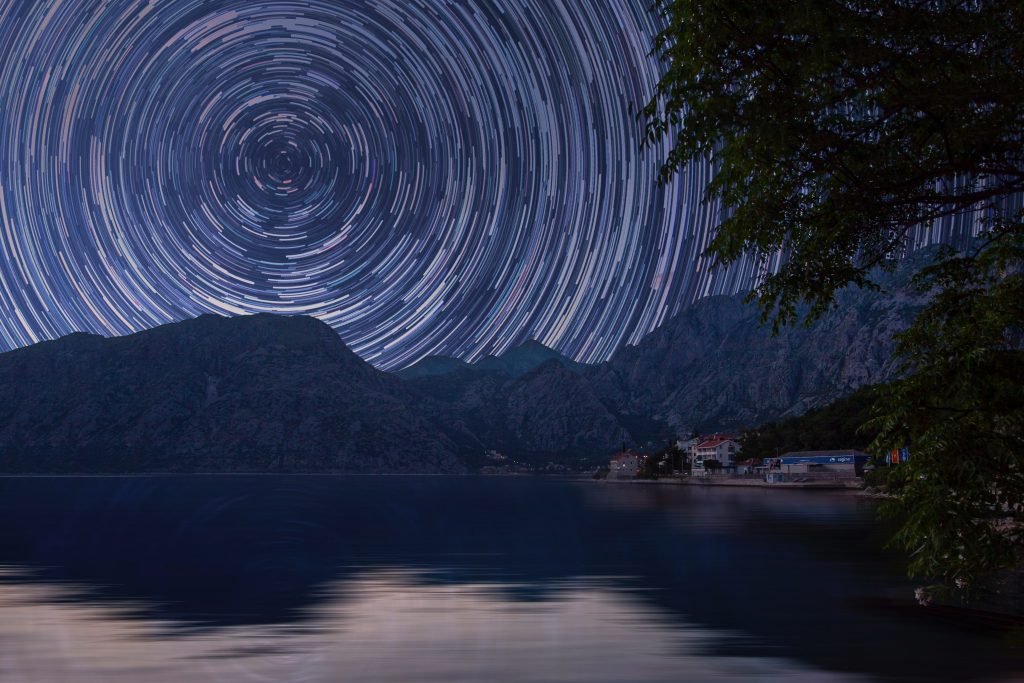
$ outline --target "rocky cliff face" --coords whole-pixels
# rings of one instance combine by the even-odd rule
[[[892,358],[893,335],[907,326],[920,302],[903,291],[884,296],[868,291],[847,291],[841,295],[834,310],[811,326],[787,327],[773,337],[769,326],[760,325],[758,308],[737,298],[719,297],[703,300],[650,335],[637,346],[622,349],[609,362],[589,369],[587,376],[602,399],[623,414],[649,415],[668,424],[673,432],[681,433],[697,427],[704,430],[744,428],[783,416],[801,414],[810,408],[826,405],[864,385],[892,379],[898,370]]]
[[[311,318],[261,315],[230,319],[208,316],[112,340],[81,334],[0,355],[0,469],[7,471],[459,471],[462,467],[450,440],[430,421],[396,378],[372,368],[350,351],[331,328]]]
[[[904,276],[882,278],[885,293],[852,289],[840,294],[834,310],[810,326],[786,327],[773,337],[770,326],[760,324],[760,310],[738,297],[713,297],[701,301],[632,347],[623,348],[607,363],[591,366],[552,365],[517,378],[496,359],[460,367],[458,371],[412,382],[414,389],[428,401],[437,401],[445,420],[465,425],[464,436],[475,435],[490,448],[547,453],[566,451],[576,443],[607,452],[622,443],[655,441],[698,428],[705,431],[744,428],[827,404],[863,386],[892,379],[898,370],[892,358],[893,335],[906,327],[921,303],[908,293]],[[534,425],[526,444],[517,423]],[[556,352],[540,353],[533,349],[532,357],[550,356]]]

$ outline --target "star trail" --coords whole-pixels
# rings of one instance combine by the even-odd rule
[[[623,344],[635,342],[698,297],[748,288],[752,264],[716,269],[703,257],[718,208],[699,201],[709,169],[695,166],[666,186],[658,186],[659,149],[640,151],[641,127],[629,108],[649,99],[660,70],[648,51],[658,27],[646,0],[492,0],[174,1],[0,0],[0,347],[8,349],[82,330],[114,336],[197,315],[272,312],[313,315],[333,326],[352,349],[380,368],[402,367],[431,352],[472,359],[533,338],[584,362],[603,360]]]

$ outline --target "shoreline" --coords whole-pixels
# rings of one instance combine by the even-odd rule
[[[696,479],[679,479],[675,478],[655,479],[586,479],[589,481],[622,484],[639,485],[660,485],[706,487],[753,488],[786,490],[843,490],[860,492],[864,493],[864,484],[862,480],[839,481],[781,482],[770,483],[759,479],[722,479],[718,480],[709,477]],[[870,492],[864,495],[875,495]]]

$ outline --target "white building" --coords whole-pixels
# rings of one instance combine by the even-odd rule
[[[732,435],[716,434],[705,438],[692,447],[692,469],[695,474],[704,474],[706,470],[704,463],[710,460],[717,461],[723,470],[730,470],[734,468],[736,459],[740,451],[740,445]]]

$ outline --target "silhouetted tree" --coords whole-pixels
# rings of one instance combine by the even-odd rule
[[[911,230],[953,218],[980,225],[981,241],[960,254],[946,248],[916,280],[933,301],[898,342],[898,352],[912,376],[898,383],[878,402],[882,413],[878,448],[911,443],[910,480],[898,501],[911,515],[898,539],[913,555],[912,569],[961,588],[1020,557],[1024,466],[1024,381],[1021,376],[1020,334],[1024,323],[1024,217],[1020,211],[1024,174],[1024,5],[1018,0],[780,0],[655,0],[667,26],[654,42],[666,70],[643,114],[649,143],[668,139],[673,145],[662,169],[665,180],[693,161],[710,161],[714,172],[706,195],[726,207],[708,251],[725,263],[751,253],[762,268],[756,294],[765,318],[776,326],[796,321],[800,304],[809,303],[809,319],[826,312],[838,290],[850,284],[870,287],[873,268],[888,265],[905,250]],[[768,267],[780,253],[786,258],[775,271]]]

